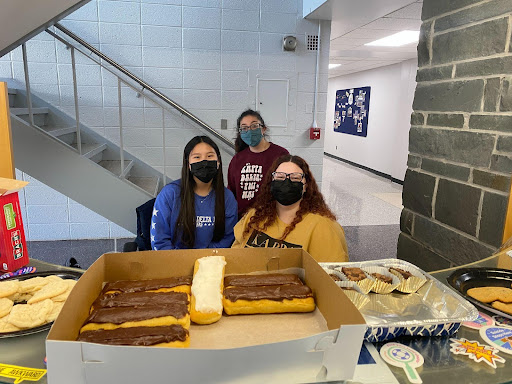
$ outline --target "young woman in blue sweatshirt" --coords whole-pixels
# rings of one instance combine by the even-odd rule
[[[221,155],[218,147],[208,136],[196,136],[188,142],[184,149],[182,173],[181,179],[171,182],[162,189],[156,199],[153,212],[151,227],[151,245],[153,250],[181,249],[192,248],[229,248],[234,240],[233,228],[237,221],[237,203],[231,191],[224,187]]]

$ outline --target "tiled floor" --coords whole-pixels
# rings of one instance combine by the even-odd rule
[[[396,249],[399,230],[399,221],[401,210],[401,185],[397,184],[371,173],[324,156],[322,191],[328,204],[338,217],[338,221],[344,227],[349,250],[350,261],[358,261],[396,257]],[[102,253],[121,251],[125,242],[131,239],[102,240],[44,241],[35,241],[27,243],[30,257],[49,262],[64,265],[70,257],[74,257],[83,268],[88,268]]]
[[[322,192],[328,204],[337,216],[340,224],[344,227],[351,261],[359,261],[386,258],[395,258],[399,229],[399,223],[401,211],[401,198],[402,186],[369,172],[328,157],[324,157],[322,181]]]

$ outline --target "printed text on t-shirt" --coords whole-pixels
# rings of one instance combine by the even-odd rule
[[[246,200],[250,200],[254,198],[255,194],[259,189],[261,181],[263,177],[262,166],[260,165],[251,165],[250,163],[246,163],[246,165],[242,168],[241,173],[240,186],[242,190],[242,199]]]

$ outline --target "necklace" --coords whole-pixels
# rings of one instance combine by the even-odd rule
[[[211,190],[205,197],[201,199],[201,196],[200,199],[200,203],[202,204],[207,200],[211,193]]]

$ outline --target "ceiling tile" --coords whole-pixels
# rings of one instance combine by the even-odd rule
[[[409,5],[389,14],[385,16],[388,17],[408,19],[412,19],[421,20],[422,4],[417,2]]]
[[[422,23],[421,20],[405,19],[386,17],[375,20],[372,22],[361,27],[363,29],[373,29],[393,31],[410,30],[419,30]]]

